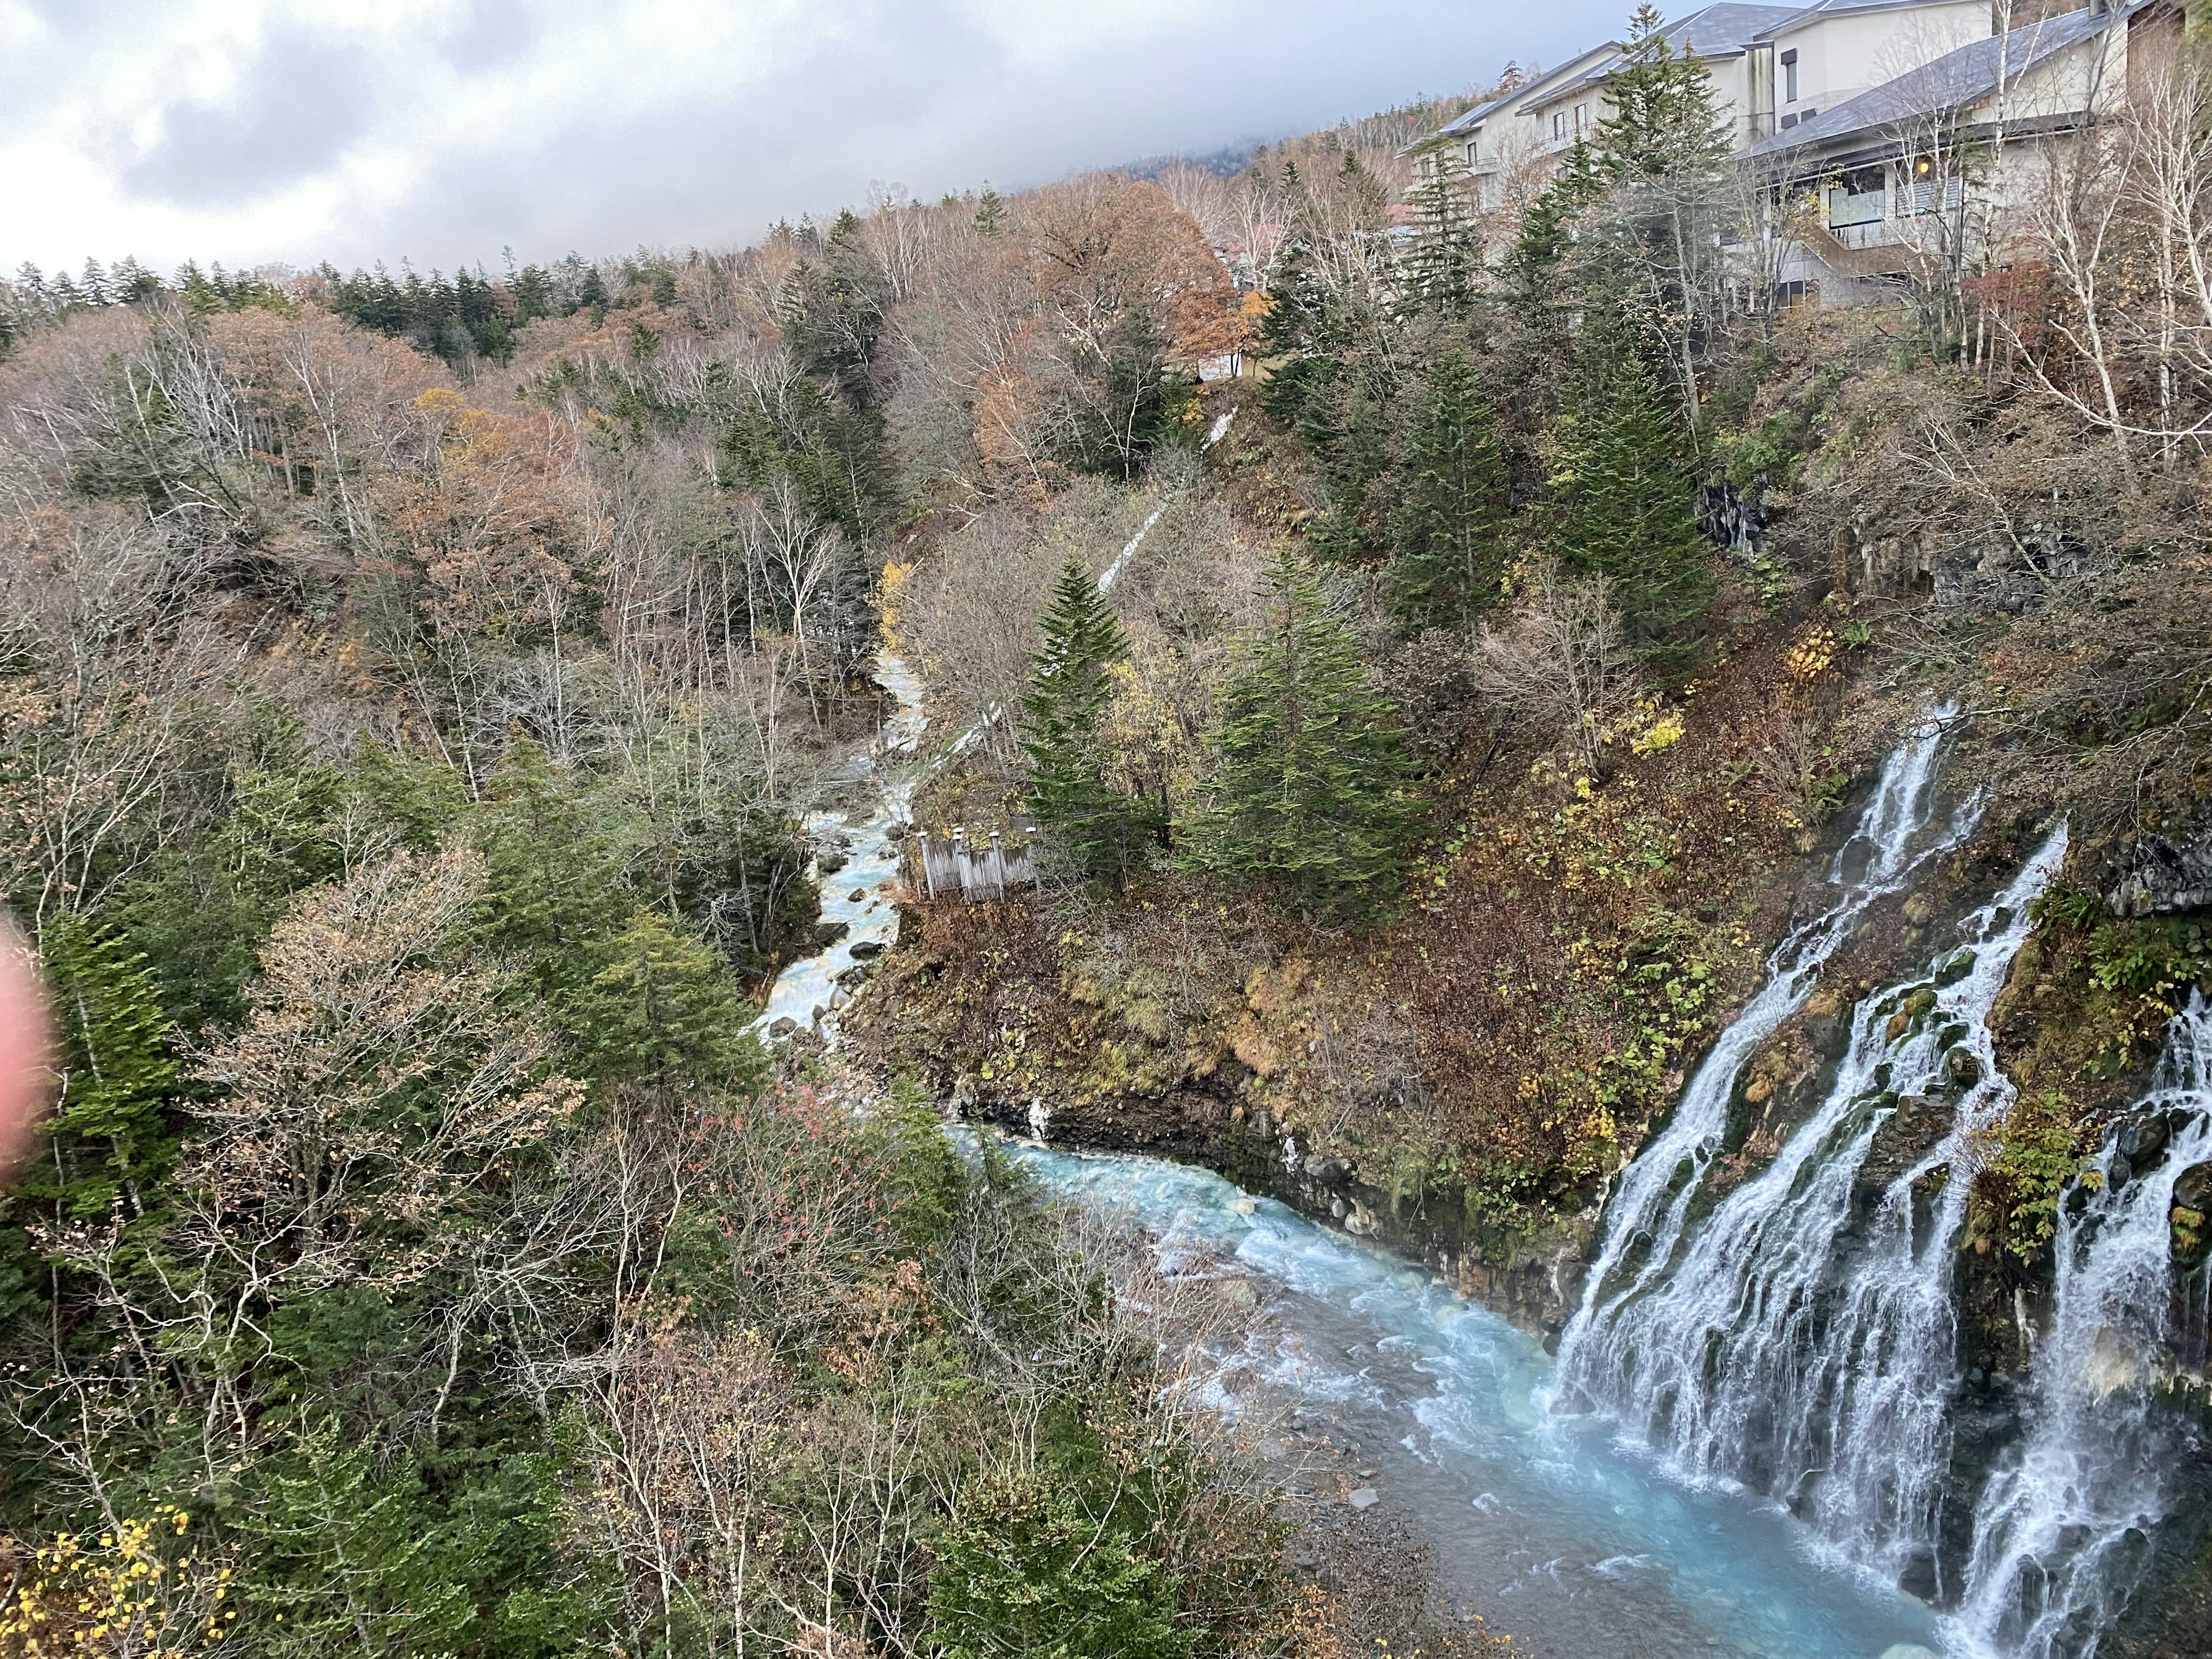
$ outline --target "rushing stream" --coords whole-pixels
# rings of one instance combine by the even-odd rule
[[[1384,1499],[1404,1504],[1434,1552],[1437,1589],[1471,1604],[1528,1653],[1553,1659],[1673,1659],[1681,1656],[1760,1656],[1762,1659],[1875,1659],[1894,1649],[1937,1650],[1937,1622],[1920,1606],[1860,1575],[1822,1566],[1808,1549],[1809,1535],[1776,1506],[1676,1484],[1650,1462],[1616,1449],[1607,1435],[1549,1417],[1540,1405],[1553,1367],[1537,1340],[1384,1251],[1316,1224],[1273,1200],[1252,1199],[1211,1172],[1136,1157],[1068,1152],[1010,1140],[1006,1146],[1051,1190],[1130,1215],[1157,1236],[1168,1261],[1216,1258],[1250,1277],[1262,1294],[1264,1316],[1243,1349],[1224,1355],[1219,1388],[1232,1408],[1291,1395],[1324,1421],[1332,1437],[1352,1442]]]
[[[2156,1084],[2069,1194],[2061,1219],[2052,1329],[2035,1355],[2020,1438],[1981,1491],[1962,1583],[1947,1583],[1938,1563],[1939,1492],[1949,1473],[1957,1343],[1953,1278],[1971,1142],[2011,1101],[1985,1021],[2067,842],[2063,825],[1908,978],[1858,1000],[1824,1097],[1761,1170],[1712,1202],[1705,1194],[1746,1062],[1814,996],[1823,967],[1869,915],[1975,828],[1977,803],[1938,804],[1939,716],[1890,757],[1827,878],[1827,898],[1774,950],[1765,983],[1714,1044],[1664,1125],[1620,1178],[1556,1368],[1535,1340],[1403,1261],[1199,1170],[1146,1158],[1006,1143],[1048,1189],[1134,1218],[1169,1261],[1249,1278],[1264,1309],[1243,1345],[1219,1352],[1215,1403],[1262,1422],[1289,1401],[1364,1466],[1358,1472],[1433,1546],[1437,1589],[1553,1659],[1730,1655],[1770,1659],[2084,1659],[2134,1578],[2165,1508],[2176,1433],[2154,1400],[2182,1297],[2166,1250],[2176,1182],[2212,1159],[2212,1015],[2200,1000],[2175,1019]],[[874,748],[838,781],[861,804],[810,820],[831,943],[781,975],[757,1024],[772,1037],[812,1025],[830,1040],[849,985],[896,934],[896,886],[924,724],[915,675],[888,654],[876,670],[896,708]],[[1877,1140],[1895,1119],[1908,1130],[1902,1165],[1875,1174]],[[1107,573],[1125,567],[1158,511]],[[1958,1611],[1939,1614],[1900,1582]]]

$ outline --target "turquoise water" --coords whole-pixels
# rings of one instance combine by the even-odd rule
[[[1230,1409],[1267,1410],[1286,1396],[1326,1422],[1331,1438],[1352,1442],[1385,1502],[1404,1504],[1434,1550],[1438,1588],[1514,1635],[1522,1651],[1558,1659],[1671,1659],[1671,1656],[1758,1656],[1759,1659],[1878,1659],[1943,1650],[1935,1616],[1909,1599],[1820,1555],[1813,1536],[1778,1510],[1736,1490],[1681,1486],[1592,1426],[1553,1421],[1538,1402],[1552,1364],[1534,1339],[1387,1253],[1314,1224],[1275,1200],[1251,1198],[1212,1172],[1141,1158],[1060,1152],[1009,1139],[1006,1148],[1053,1192],[1131,1217],[1154,1236],[1165,1265],[1248,1276],[1261,1307],[1243,1343],[1221,1350],[1217,1401]]]

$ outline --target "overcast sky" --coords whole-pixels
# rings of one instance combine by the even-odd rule
[[[1508,60],[1547,63],[1614,28],[1623,0],[0,0],[0,270],[32,259],[47,269],[131,254],[167,269],[189,256],[238,268],[269,261],[498,264],[502,246],[525,261],[659,245],[726,246],[754,240],[770,222],[862,203],[872,181],[903,184],[922,197],[989,182],[1016,188],[1079,169],[1294,131],[1490,80]]]

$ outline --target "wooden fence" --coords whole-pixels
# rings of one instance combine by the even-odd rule
[[[911,838],[921,890],[929,899],[958,896],[971,903],[1005,898],[1011,890],[1036,885],[1037,878],[1034,842],[1025,838],[1011,848],[1003,845],[1000,832],[989,832],[986,846],[969,842],[963,829],[955,828],[948,840],[939,840],[922,831]]]

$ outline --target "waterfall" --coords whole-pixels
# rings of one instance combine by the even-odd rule
[[[1956,1358],[1951,1271],[1969,1182],[1959,1171],[1972,1134],[2004,1115],[2013,1091],[1996,1066],[1986,1018],[2030,926],[2028,909],[2064,855],[2063,827],[2023,866],[2003,892],[1960,923],[1959,945],[1943,951],[1929,973],[1863,1000],[1826,1097],[1764,1170],[1725,1197],[1702,1222],[1666,1279],[1607,1306],[1573,1354],[1573,1383],[1692,1479],[1740,1481],[1788,1503],[1847,1558],[1894,1581],[1935,1559],[1941,1495],[1952,1454],[1948,1407]],[[1956,1093],[1942,1139],[1882,1187],[1870,1217],[1862,1220],[1864,1169],[1878,1133],[1910,1100],[1922,1118],[1937,1115],[1939,1091]]]
[[[2180,1454],[2171,1419],[2156,1407],[2181,1288],[2172,1259],[2170,1217],[2177,1182],[2190,1168],[2212,1161],[2212,1009],[2198,994],[2172,1021],[2151,1087],[2063,1200],[2054,1249],[2052,1319],[2031,1364],[2024,1439],[1983,1491],[1958,1626],[1976,1649],[2028,1659],[2090,1659],[2144,1563],[2150,1534],[2168,1503],[2167,1474]]]
[[[1851,837],[1838,854],[1828,876],[1837,896],[1829,907],[1793,930],[1770,955],[1765,980],[1739,1017],[1722,1033],[1687,1085],[1668,1122],[1626,1170],[1606,1211],[1598,1253],[1587,1277],[1583,1301],[1563,1334],[1559,1354],[1561,1378],[1572,1384],[1582,1374],[1595,1327],[1665,1273],[1705,1170],[1723,1138],[1735,1080],[1744,1062],[1812,995],[1821,968],[1875,901],[1899,890],[1921,864],[1958,842],[1972,826],[1972,809],[1962,808],[1932,844],[1916,848],[1934,815],[1932,777],[1946,710],[1937,712],[1908,744],[1890,755]],[[1607,1294],[1631,1253],[1640,1243],[1648,1246],[1630,1283]]]

